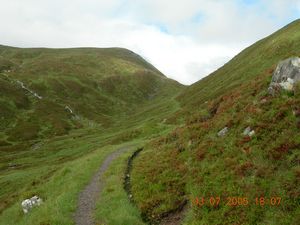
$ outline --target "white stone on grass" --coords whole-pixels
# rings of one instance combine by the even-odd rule
[[[37,196],[33,196],[33,197],[29,199],[24,199],[26,200],[22,201],[21,205],[24,213],[26,214],[35,206],[40,206],[42,203],[43,202],[42,199]]]
[[[223,128],[223,129],[219,131],[217,135],[220,137],[222,137],[226,135],[229,129],[227,128],[229,127],[227,127]]]

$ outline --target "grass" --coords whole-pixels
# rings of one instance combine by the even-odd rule
[[[231,91],[233,88],[237,88],[245,82],[253,80],[262,73],[270,69],[274,69],[279,61],[294,56],[299,56],[299,50],[300,46],[299,42],[300,36],[299,28],[300,20],[296,20],[280,30],[248,47],[223,66],[208,76],[192,85],[183,92],[178,98],[183,106],[185,112],[195,112],[201,109],[201,105],[206,101],[213,100],[226,93]]]
[[[73,214],[76,208],[76,204],[79,193],[90,180],[92,175],[99,167],[106,156],[120,146],[108,146],[95,150],[91,153],[72,161],[64,163],[62,167],[56,168],[53,166],[38,166],[38,168],[11,174],[8,180],[17,179],[22,179],[27,178],[27,182],[33,184],[29,178],[34,177],[38,181],[19,196],[17,201],[8,208],[2,212],[0,219],[0,224],[51,224],[55,225],[64,224],[73,224],[72,214]],[[44,201],[43,206],[33,209],[28,215],[24,215],[21,209],[20,204],[21,200],[30,197],[35,194],[38,194]],[[55,168],[55,174],[47,179],[38,179],[38,174],[48,173]]]
[[[164,100],[166,96],[173,97],[182,88],[180,84],[167,78],[151,65],[139,56],[128,50],[119,48],[105,49],[80,48],[76,49],[25,49],[0,46],[0,53],[0,88],[0,102],[5,103],[0,105],[0,114],[1,130],[7,137],[1,141],[8,139],[12,143],[20,141],[49,138],[54,136],[68,134],[70,130],[86,127],[90,124],[96,124],[104,128],[110,128],[120,121],[120,117],[128,117],[133,113],[140,110],[143,106],[153,100]],[[21,88],[17,81],[22,81],[26,87],[41,95],[43,99],[39,100]],[[74,118],[65,108],[65,106],[71,107],[78,119]]]
[[[78,192],[90,178],[96,168],[100,166],[103,157],[118,146],[135,139],[145,140],[156,137],[172,128],[172,124],[163,123],[164,118],[169,117],[179,106],[174,97],[182,87],[176,82],[168,79],[155,68],[139,56],[128,50],[116,48],[110,49],[25,49],[0,46],[0,186],[0,224],[72,224],[71,212],[75,209]],[[44,205],[39,209],[34,210],[30,216],[24,217],[21,211],[20,202],[34,194],[39,195],[46,200]],[[25,86],[41,95],[43,99],[39,100],[21,88],[17,80],[24,82]],[[65,109],[66,105],[72,108],[76,116],[72,115]],[[87,165],[85,159],[90,160],[91,165]],[[85,167],[84,171],[80,171],[81,166]],[[37,215],[44,215],[40,219]]]
[[[108,170],[106,171],[104,180],[105,184],[105,187],[102,192],[99,200],[97,204],[96,213],[95,211],[96,224],[111,224],[130,225],[134,224],[137,225],[141,225],[145,224],[142,219],[139,211],[129,200],[127,194],[123,187],[124,177],[124,173],[127,164],[127,160],[132,153],[132,151],[126,153],[121,155],[118,159],[114,161]]]
[[[185,118],[185,123],[175,129],[168,134],[153,141],[147,145],[143,153],[136,160],[133,169],[133,193],[137,198],[137,204],[143,215],[153,222],[159,221],[162,215],[177,208],[183,200],[190,200],[190,209],[186,218],[184,224],[278,224],[297,224],[299,220],[300,197],[299,180],[299,165],[300,133],[298,124],[299,118],[293,115],[293,108],[299,108],[300,100],[296,90],[295,94],[283,92],[275,97],[268,96],[267,90],[273,71],[279,61],[291,56],[300,56],[300,44],[299,20],[295,22],[243,51],[219,70],[188,88],[177,98],[180,102],[182,109],[173,117]],[[196,197],[204,197],[208,199],[212,196],[221,196],[222,201],[218,207],[207,205],[200,207],[191,204]],[[282,202],[280,206],[258,205],[252,202],[255,197],[271,198],[277,196],[282,197]],[[242,206],[226,206],[226,197],[245,197],[252,201],[246,208]],[[251,138],[243,137],[242,132],[249,126],[256,131],[255,135]],[[229,127],[229,132],[225,137],[219,138],[216,133],[225,127]]]
[[[121,145],[133,139],[145,140],[159,136],[163,133],[168,132],[174,125],[163,122],[164,118],[168,118],[179,106],[174,99],[170,101],[166,98],[161,98],[157,97],[143,103],[130,115],[119,115],[115,122],[114,126],[104,127],[93,121],[96,126],[87,126],[91,121],[87,118],[80,118],[80,123],[84,123],[83,126],[77,129],[70,129],[67,133],[63,133],[59,136],[51,135],[44,135],[34,139],[29,138],[23,141],[14,134],[14,139],[9,139],[7,133],[1,133],[2,140],[9,140],[9,142],[4,142],[0,152],[0,182],[1,186],[0,197],[1,201],[0,208],[1,213],[0,220],[0,224],[72,224],[72,213],[76,206],[78,191],[81,190],[94,172],[101,164],[103,157]],[[44,205],[40,208],[35,209],[28,217],[24,217],[19,203],[24,199],[36,194],[46,200]],[[46,110],[47,105],[44,102],[37,112],[39,117],[43,117],[45,122],[52,114],[55,122],[59,125],[64,125],[60,121],[55,119],[58,115]],[[121,183],[118,179],[118,183],[112,184],[122,190],[122,186],[117,186]],[[167,96],[171,96],[165,88],[162,92]],[[30,121],[34,121],[34,117],[29,116]],[[126,213],[130,213],[136,210],[132,206],[132,210]],[[56,106],[60,110],[59,105],[54,105],[54,110]],[[34,123],[26,122],[32,126]],[[48,132],[44,127],[43,132]],[[46,122],[42,126],[48,126]],[[13,132],[19,132],[16,128]],[[121,176],[117,172],[115,176]],[[85,163],[90,163],[87,167]],[[81,172],[80,168],[85,168]],[[155,108],[153,104],[158,105]],[[38,120],[35,123],[40,124]],[[124,201],[126,196],[123,195]],[[23,121],[27,121],[24,117]],[[138,220],[138,216],[134,219]],[[20,135],[22,131],[21,126]]]
[[[122,144],[133,139],[147,140],[147,135],[151,136],[151,129],[153,137],[158,136],[167,129],[171,129],[171,125],[158,125],[156,121],[160,121],[162,119],[155,119],[153,123],[145,123],[144,126],[138,123],[139,128],[132,127],[133,130],[140,129],[142,130],[138,137],[134,136],[124,136],[122,129],[128,128],[129,123],[120,130],[115,128],[105,130],[96,130],[93,128],[76,130],[67,135],[39,141],[33,141],[24,143],[16,147],[11,145],[11,149],[5,146],[6,151],[2,151],[0,164],[1,170],[0,177],[1,189],[0,193],[1,203],[1,210],[0,223],[8,224],[9,220],[13,224],[26,224],[29,220],[24,221],[24,217],[21,211],[20,202],[24,199],[32,195],[37,194],[47,201],[50,208],[44,208],[45,212],[51,213],[51,217],[45,217],[46,221],[50,221],[49,224],[59,224],[62,215],[58,212],[52,212],[55,210],[63,212],[64,216],[69,215],[69,218],[63,218],[64,224],[71,224],[72,219],[70,213],[76,206],[76,202],[78,191],[82,189],[84,184],[83,181],[87,182],[97,167],[99,167],[104,156]],[[32,216],[31,224],[40,224],[41,221]],[[72,188],[72,185],[80,185],[75,187],[73,192],[64,188]],[[67,197],[68,206],[63,206],[63,200]],[[41,210],[35,213],[35,215],[41,215]],[[79,172],[85,175],[76,174],[76,168]],[[86,167],[84,163],[88,163],[91,167]],[[60,174],[68,174],[68,176],[63,176]],[[83,172],[78,168],[84,168]],[[115,176],[121,176],[117,172]],[[93,162],[86,161],[93,159]],[[62,210],[61,207],[68,207]],[[122,185],[117,188],[122,189]],[[11,217],[16,219],[11,221]],[[58,204],[54,204],[57,200]],[[122,169],[122,166],[117,169]],[[81,177],[76,178],[77,175]]]
[[[0,224],[72,224],[72,214],[75,209],[79,192],[89,180],[107,154],[119,147],[130,142],[144,145],[144,149],[134,161],[131,178],[133,194],[136,206],[130,204],[122,187],[122,177],[126,159],[130,153],[123,154],[114,162],[105,175],[105,186],[95,214],[98,223],[119,224],[142,224],[141,216],[153,223],[159,223],[162,217],[188,200],[190,208],[183,224],[264,224],[297,225],[300,219],[300,153],[299,116],[293,114],[293,110],[300,108],[299,84],[294,93],[283,92],[274,97],[268,95],[267,90],[273,71],[279,61],[292,56],[300,56],[300,21],[298,20],[279,31],[247,48],[216,72],[189,87],[184,87],[166,78],[151,65],[130,51],[122,49],[22,49],[0,46],[0,103],[0,117],[1,121],[0,144]],[[40,195],[46,202],[26,217],[21,212],[20,201],[35,194]],[[222,200],[218,206],[205,205],[201,207],[191,204],[196,197],[207,197],[220,196]],[[29,87],[46,96],[41,102],[16,86],[16,79],[20,79]],[[255,197],[282,197],[280,206],[255,205]],[[246,206],[228,206],[225,201],[229,197],[247,197],[250,203]],[[253,137],[243,137],[242,132],[249,126],[256,131]],[[217,133],[226,126],[230,129],[224,137],[218,137]],[[65,104],[70,106],[78,116],[73,116],[64,109]]]

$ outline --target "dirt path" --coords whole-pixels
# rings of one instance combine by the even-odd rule
[[[94,225],[93,214],[96,204],[96,202],[100,196],[100,194],[103,188],[102,178],[104,173],[108,168],[113,160],[119,156],[122,153],[130,149],[130,147],[124,147],[119,149],[107,156],[107,157],[102,164],[98,171],[93,177],[91,181],[80,194],[77,209],[74,216],[75,223],[78,225]]]

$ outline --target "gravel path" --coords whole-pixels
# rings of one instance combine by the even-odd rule
[[[103,174],[108,168],[113,160],[119,156],[122,153],[130,149],[129,147],[123,147],[108,155],[97,172],[93,177],[91,181],[80,194],[77,209],[74,216],[75,221],[76,225],[94,225],[93,214],[96,204],[96,202],[100,196],[100,194],[103,188],[102,178]]]

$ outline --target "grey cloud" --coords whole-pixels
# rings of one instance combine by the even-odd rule
[[[211,0],[190,0],[182,1],[160,0],[77,0],[70,1],[64,0],[41,1],[35,0],[12,0],[8,1],[0,0],[0,44],[24,47],[113,47],[117,46],[128,48],[140,54],[168,76],[186,84],[192,83],[213,71],[245,47],[257,40],[280,28],[283,24],[291,20],[291,9],[300,11],[300,3],[294,0],[290,1],[276,0],[262,0],[260,3],[268,6],[267,10],[261,10],[259,4],[241,7],[238,0],[229,1]],[[199,21],[192,21],[197,14],[201,17]],[[160,30],[160,25],[167,27],[167,32]]]

